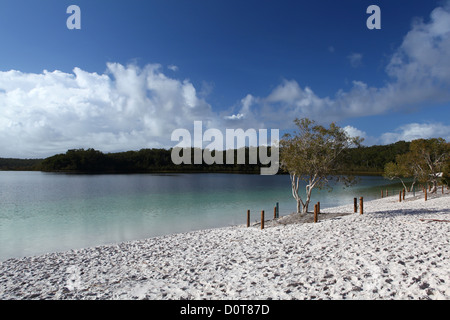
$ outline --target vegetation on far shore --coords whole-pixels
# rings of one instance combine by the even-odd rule
[[[70,150],[63,154],[59,154],[43,159],[22,159],[0,158],[0,170],[34,171],[80,173],[155,173],[188,172],[245,173],[260,174],[260,163],[254,165],[248,164],[221,165],[217,164],[209,165],[205,164],[199,165],[174,165],[171,160],[171,149],[142,149],[138,151],[132,151],[112,153],[105,153],[92,149]],[[393,144],[354,148],[347,150],[346,162],[342,169],[343,173],[358,175],[383,175],[385,164],[396,161],[397,155],[408,153],[410,142],[400,141]],[[250,149],[246,148],[246,160]],[[279,174],[287,173],[280,169]]]

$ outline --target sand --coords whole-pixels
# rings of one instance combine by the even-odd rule
[[[266,228],[238,226],[197,231],[111,245],[4,261],[0,263],[0,299],[174,299],[205,299],[212,300],[229,299],[281,300],[290,299],[409,299],[450,299],[450,211],[450,195],[431,195],[426,203],[421,196],[414,198],[408,195],[406,201],[398,203],[398,196],[371,201],[364,204],[364,215],[353,214],[353,205],[327,209],[322,207],[319,223],[308,223],[283,216],[277,221],[266,221]]]

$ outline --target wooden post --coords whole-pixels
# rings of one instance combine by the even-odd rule
[[[320,202],[317,203],[318,209],[318,214],[320,214]]]
[[[403,189],[402,196],[402,200],[405,200],[405,189]]]
[[[276,206],[277,214],[277,218],[279,218],[279,204],[277,201]]]
[[[427,201],[427,189],[425,189],[425,201]]]
[[[360,215],[364,214],[363,213],[363,197],[360,197]]]
[[[354,198],[354,213],[358,212],[357,211],[357,198]]]
[[[381,197],[382,199],[384,194],[383,193],[383,189],[381,189]]]
[[[247,210],[247,227],[251,226],[250,225],[250,210]]]
[[[275,205],[274,210],[274,219],[278,218],[277,217],[277,208]]]
[[[318,211],[318,206],[316,203],[314,206],[314,223],[317,223]]]
[[[261,230],[264,229],[264,210],[262,210],[261,213]]]

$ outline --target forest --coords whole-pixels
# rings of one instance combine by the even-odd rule
[[[47,172],[92,173],[159,173],[182,172],[203,172],[260,174],[261,163],[253,164],[216,164],[208,165],[204,163],[199,165],[189,164],[174,165],[171,160],[171,149],[142,149],[138,151],[131,151],[112,153],[105,153],[94,149],[75,149],[43,159],[20,159],[0,158],[0,170],[42,171]],[[409,150],[410,142],[400,141],[393,144],[354,148],[347,150],[345,156],[345,173],[349,173],[361,175],[383,175],[385,164],[396,161],[397,155],[406,154]],[[246,159],[249,159],[249,148],[246,148]],[[286,173],[280,170],[279,174]],[[237,153],[235,150],[235,158]]]

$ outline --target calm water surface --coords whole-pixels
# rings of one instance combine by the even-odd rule
[[[68,250],[208,228],[220,227],[245,223],[247,209],[251,209],[253,221],[259,219],[261,210],[265,210],[268,216],[273,215],[273,207],[279,202],[281,216],[294,212],[297,204],[292,197],[289,175],[271,176],[228,174],[181,174],[81,175],[58,174],[35,172],[14,172],[0,171],[0,261],[13,257],[20,257]],[[379,197],[381,187],[392,183],[380,177],[362,176],[359,184],[351,188],[335,187],[331,193],[325,190],[313,192],[312,204],[320,200],[322,208],[352,203],[354,197],[364,196],[366,200]]]

